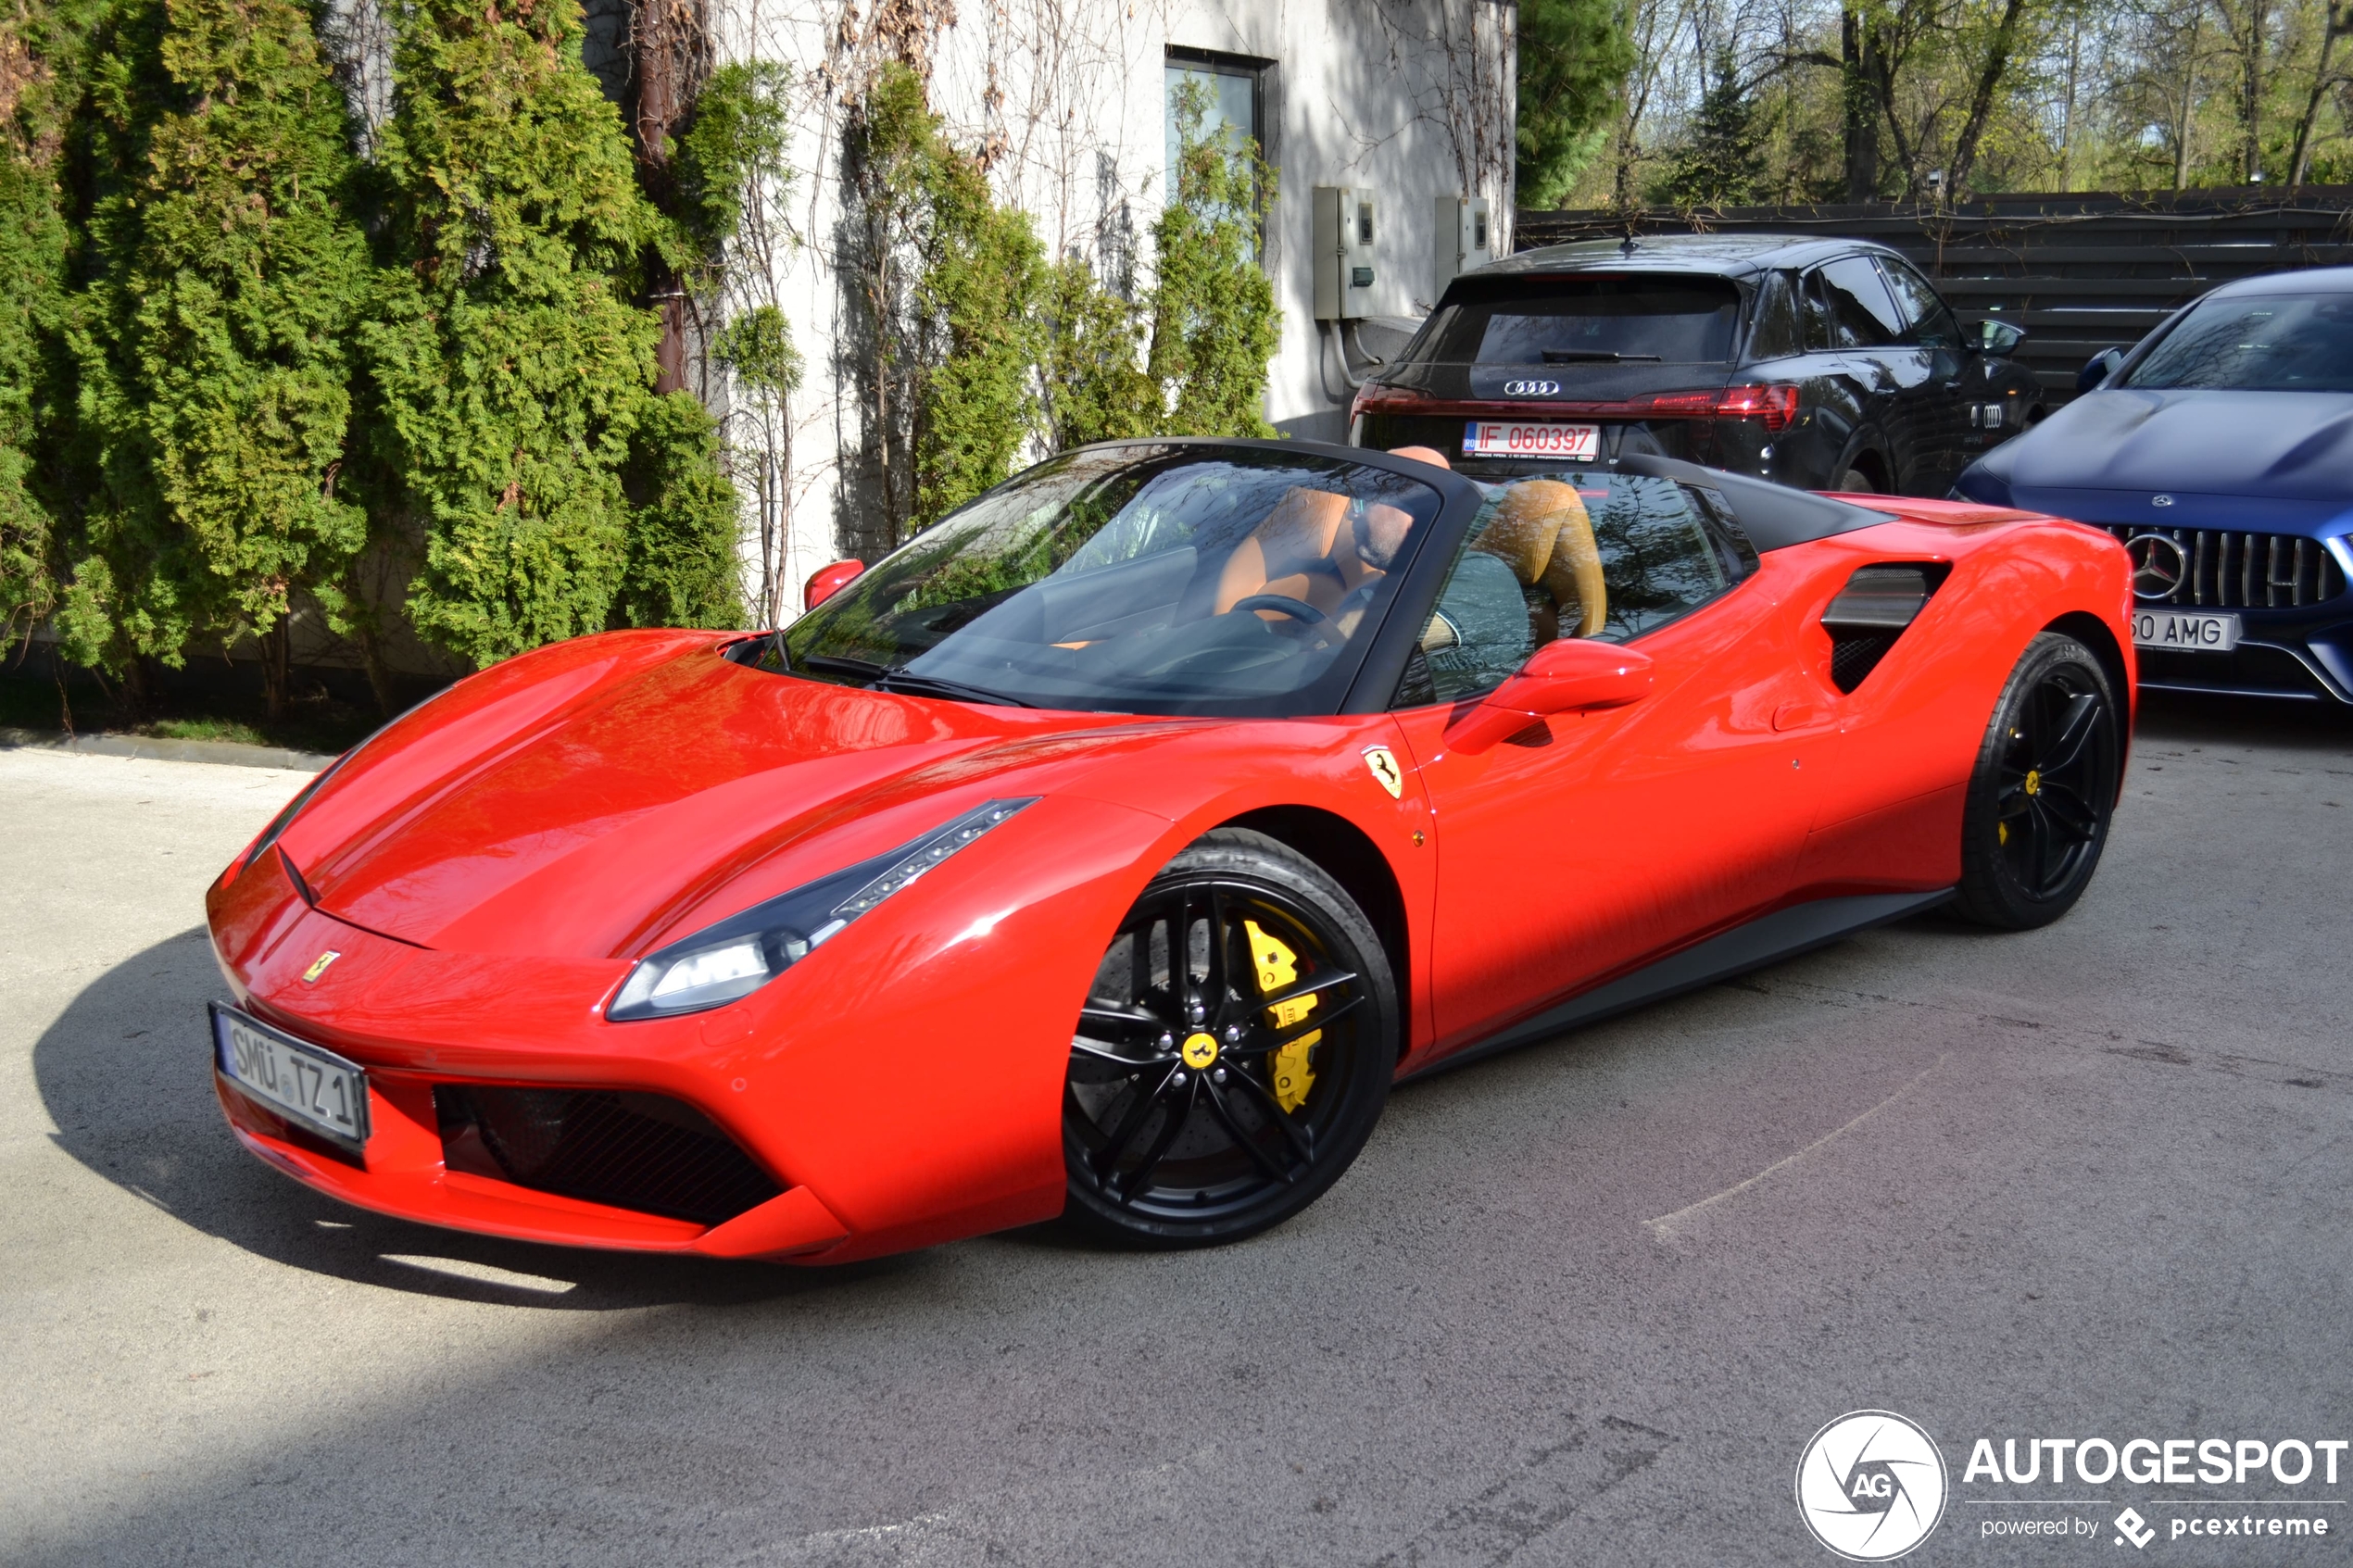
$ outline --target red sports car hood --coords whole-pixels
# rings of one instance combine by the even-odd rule
[[[991,785],[1015,771],[1067,776],[1071,767],[1199,723],[980,708],[782,678],[726,661],[711,633],[622,633],[558,646],[488,671],[396,724],[338,771],[280,840],[321,909],[352,924],[412,944],[452,950],[602,957],[635,950],[735,882],[824,834],[845,841],[819,872],[872,854],[935,824],[929,796],[1013,793]]]

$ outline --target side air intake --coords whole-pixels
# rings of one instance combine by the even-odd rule
[[[1949,569],[1943,562],[1865,566],[1856,570],[1825,611],[1821,623],[1832,641],[1831,678],[1842,693],[1853,693],[1890,650],[1941,584]]]

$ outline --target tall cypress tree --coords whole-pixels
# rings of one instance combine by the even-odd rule
[[[363,237],[343,207],[351,173],[344,101],[319,50],[308,11],[295,0],[162,0],[128,10],[96,76],[110,180],[92,214],[91,245],[96,270],[72,332],[82,372],[81,417],[100,476],[60,625],[69,652],[86,662],[131,670],[141,653],[176,665],[189,633],[205,626],[260,638],[270,710],[281,712],[287,694],[286,621],[294,593],[308,588],[336,608],[335,583],[367,539],[365,513],[336,492],[351,409],[349,335],[366,303],[370,272]]]
[[[85,44],[105,0],[0,0],[0,646],[28,631],[55,608],[58,508],[63,499],[55,470],[71,400],[69,368],[61,352],[69,235],[59,183],[70,116],[82,94]]]
[[[643,256],[661,234],[660,220],[640,192],[621,119],[580,61],[581,12],[575,0],[416,0],[398,14],[396,107],[381,144],[391,216],[386,308],[365,337],[383,419],[383,454],[424,535],[425,565],[410,586],[407,608],[422,634],[484,665],[541,643],[669,612],[711,619],[710,573],[686,569],[676,552],[712,549],[716,475],[709,426],[652,404],[658,319],[633,302]],[[655,531],[638,559],[662,571],[663,590],[622,599],[635,530]],[[647,435],[685,445],[656,455],[638,445]],[[635,474],[648,486],[636,507],[623,480]]]
[[[1516,164],[1516,183],[1519,206],[1528,208],[1553,207],[1566,199],[1579,174],[1601,146],[1607,121],[1636,58],[1628,21],[1633,7],[1622,0],[1523,0],[1518,7]]]

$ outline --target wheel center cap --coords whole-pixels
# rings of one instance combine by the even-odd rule
[[[2030,771],[2024,779],[2024,792],[2031,797],[2039,795],[2041,781],[2039,771]]]
[[[1188,1066],[1197,1071],[1208,1069],[1219,1056],[1219,1045],[1214,1035],[1204,1032],[1197,1032],[1188,1036],[1183,1043],[1180,1051],[1181,1058]]]

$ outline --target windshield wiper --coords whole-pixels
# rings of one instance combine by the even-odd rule
[[[1544,363],[1649,361],[1659,362],[1662,357],[1655,354],[1623,353],[1612,351],[1568,349],[1543,349],[1541,353]]]
[[[1035,708],[1036,704],[980,686],[908,671],[902,667],[895,666],[882,671],[873,683],[873,689],[907,692],[915,695],[929,695],[958,700],[1027,708]]]
[[[840,673],[865,678],[869,689],[896,691],[989,704],[1032,708],[1038,705],[988,688],[911,671],[903,664],[886,666],[871,661],[840,656],[804,654],[799,663],[805,669]]]
[[[872,680],[887,673],[886,666],[862,659],[818,654],[804,654],[799,660],[800,667],[807,670],[836,672],[862,677]]]

